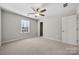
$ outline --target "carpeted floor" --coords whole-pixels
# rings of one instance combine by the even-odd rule
[[[67,44],[66,44],[52,40],[47,39],[43,38],[31,38],[29,39],[25,39],[13,42],[7,43],[2,45],[2,47],[0,47],[0,55],[70,55],[73,54],[71,55],[78,54],[78,50],[79,48],[75,46]]]

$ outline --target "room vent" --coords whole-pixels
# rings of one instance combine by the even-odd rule
[[[64,3],[63,6],[63,7],[67,7],[68,5],[68,3]]]

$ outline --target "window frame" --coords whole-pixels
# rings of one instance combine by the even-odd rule
[[[20,22],[20,29],[22,30],[19,32],[24,33],[30,33],[30,20],[29,22],[28,31],[28,32],[27,31],[25,32],[22,31],[23,30],[22,27],[21,23],[22,24],[21,22],[23,21],[21,20],[28,21],[28,20],[23,19],[22,20],[21,19]]]

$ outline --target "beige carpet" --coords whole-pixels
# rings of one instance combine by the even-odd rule
[[[78,54],[78,48],[75,46],[70,45],[59,42],[56,41],[43,38],[31,38],[29,39],[25,39],[13,42],[7,43],[8,44],[3,44],[2,48],[1,46],[0,49],[0,55],[65,55]]]

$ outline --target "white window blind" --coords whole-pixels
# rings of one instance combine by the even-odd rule
[[[30,21],[25,20],[21,20],[21,32],[25,33],[30,32]]]

